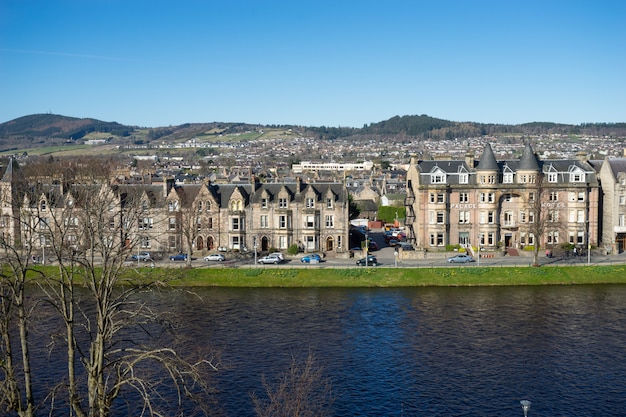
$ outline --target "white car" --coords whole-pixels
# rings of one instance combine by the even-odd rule
[[[278,252],[274,252],[267,255],[269,257],[275,258],[274,257],[279,259],[281,262],[284,261],[284,255],[282,253]]]
[[[225,260],[225,256],[219,253],[215,253],[217,254],[210,254],[204,257],[204,260],[207,261],[214,261],[221,262]]]

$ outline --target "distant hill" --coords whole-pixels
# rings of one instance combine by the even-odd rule
[[[297,129],[304,135],[326,139],[350,138],[356,141],[361,139],[379,137],[392,137],[397,138],[410,137],[436,139],[446,139],[475,137],[484,135],[513,134],[535,135],[540,134],[584,134],[589,135],[626,137],[626,123],[592,123],[577,125],[570,125],[545,122],[536,122],[517,125],[489,124],[470,122],[455,122],[423,115],[396,116],[387,120],[363,126],[362,128],[281,126],[262,126],[243,123],[189,123],[177,126],[142,128],[88,118],[76,118],[52,114],[34,114],[16,119],[0,124],[0,151],[26,149],[35,147],[52,146],[75,142],[94,132],[111,135],[119,143],[148,143],[154,140],[178,141],[209,134],[214,135],[239,133],[256,129],[281,127]]]

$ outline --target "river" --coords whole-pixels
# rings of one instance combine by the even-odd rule
[[[311,351],[332,385],[335,398],[333,409],[335,416],[523,416],[519,401],[526,398],[533,403],[528,416],[626,416],[626,285],[592,285],[586,286],[541,286],[456,288],[350,289],[259,289],[203,288],[194,289],[195,294],[180,289],[161,295],[150,295],[150,302],[181,315],[185,334],[192,337],[198,346],[211,346],[221,351],[224,369],[218,373],[215,382],[219,392],[219,403],[228,416],[243,417],[254,416],[250,393],[263,393],[260,383],[263,374],[270,379],[287,368],[293,356],[304,357]]]

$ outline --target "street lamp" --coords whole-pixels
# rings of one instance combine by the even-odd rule
[[[531,402],[528,400],[521,400],[520,402],[522,409],[524,413],[524,417],[527,417],[528,413],[528,409],[529,410],[531,406]]]

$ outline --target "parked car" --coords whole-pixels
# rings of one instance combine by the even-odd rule
[[[131,260],[136,261],[144,261],[142,262],[152,261],[152,258],[150,253],[148,252],[141,252],[143,253],[134,254],[131,256]]]
[[[407,242],[399,242],[398,247],[405,251],[411,251],[415,250],[415,249],[412,244],[411,244]]]
[[[472,256],[465,254],[459,254],[455,256],[448,258],[447,261],[449,263],[461,263],[474,262],[474,260]]]
[[[282,261],[276,256],[272,256],[268,255],[259,259],[257,262],[263,264],[278,264]]]
[[[356,261],[356,265],[359,266],[366,266],[364,265],[371,266],[377,266],[378,262],[376,256],[372,255],[368,255],[366,258],[362,258]]]
[[[173,255],[168,258],[172,261],[186,261],[188,257],[189,256],[185,253],[178,253],[180,254]]]
[[[280,252],[273,252],[269,254],[266,256],[273,257],[274,257],[278,258],[281,262],[284,261],[284,255]]]
[[[310,254],[302,257],[301,260],[302,263],[317,263],[321,262],[322,259],[320,255],[316,254]]]
[[[210,254],[204,257],[204,260],[207,261],[214,261],[221,262],[225,260],[225,256],[223,254],[219,253],[214,253],[216,254]]]

